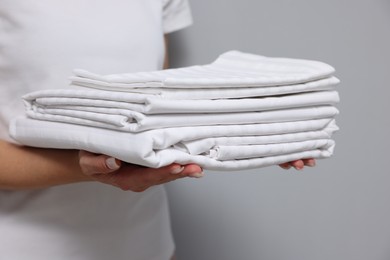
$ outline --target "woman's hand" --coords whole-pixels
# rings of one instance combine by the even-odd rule
[[[123,190],[130,190],[136,192],[142,192],[152,186],[161,184],[186,177],[200,178],[204,175],[200,166],[193,164],[183,166],[178,164],[173,164],[157,169],[144,167],[137,165],[124,163],[114,158],[104,155],[98,155],[84,151],[79,151],[79,160],[80,166],[84,174],[88,176],[92,179],[103,183],[115,186]]]
[[[284,163],[279,165],[281,168],[286,169],[286,170],[292,168],[290,167],[294,167],[296,170],[300,170],[304,168],[304,166],[314,167],[316,164],[316,163],[315,159],[311,158],[306,159],[298,160],[297,160],[289,162]]]

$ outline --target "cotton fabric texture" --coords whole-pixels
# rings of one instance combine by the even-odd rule
[[[124,161],[151,167],[161,167],[175,162],[180,164],[197,163],[205,169],[220,170],[238,170],[262,167],[304,158],[325,158],[332,155],[335,144],[330,136],[338,129],[334,118],[339,112],[335,106],[340,100],[335,87],[340,81],[333,76],[335,70],[325,63],[306,60],[267,57],[234,51],[221,54],[212,64],[160,71],[105,75],[101,75],[77,69],[72,77],[74,89],[49,90],[30,93],[24,96],[28,118],[20,118],[11,125],[11,133],[16,139],[24,144],[41,147],[82,149],[111,155]],[[212,90],[212,98],[206,96],[201,90]]]
[[[16,142],[8,136],[9,120],[25,113],[20,97],[27,93],[38,90],[68,87],[68,78],[73,68],[82,68],[102,74],[159,70],[162,66],[164,58],[164,43],[163,34],[181,29],[191,24],[191,17],[187,0],[117,0],[107,1],[85,0],[42,0],[38,1],[26,0],[0,0],[1,11],[0,16],[0,139]],[[170,226],[167,200],[163,186],[153,187],[140,194],[131,192],[122,192],[113,187],[97,183],[80,183],[30,191],[8,191],[0,190],[0,240],[1,248],[0,259],[67,259],[82,260],[133,259],[166,260],[170,259],[174,249]]]

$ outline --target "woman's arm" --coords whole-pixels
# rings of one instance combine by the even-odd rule
[[[78,151],[73,150],[42,149],[38,148],[24,147],[9,143],[0,139],[0,162],[1,166],[0,173],[0,189],[21,189],[42,188],[56,185],[87,181],[92,179],[88,176],[83,174],[78,162]]]
[[[174,164],[157,169],[148,168],[121,162],[105,155],[96,155],[85,151],[35,148],[15,145],[0,139],[0,165],[2,166],[0,170],[0,189],[13,190],[17,190],[41,188],[45,188],[57,185],[91,181],[96,181],[115,186],[124,190],[130,190],[138,192],[143,191],[152,186],[164,183],[185,177],[193,177],[198,178],[203,176],[202,169],[198,166],[193,164],[184,166]]]
[[[165,49],[165,55],[164,60],[163,69],[167,69],[169,68],[169,64],[168,49],[168,43],[169,45],[168,39],[168,35],[164,35]]]

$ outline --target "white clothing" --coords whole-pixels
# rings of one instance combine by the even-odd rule
[[[164,55],[163,34],[186,27],[192,22],[187,0],[118,0],[108,1],[44,0],[39,1],[25,0],[0,0],[0,138],[11,141],[7,133],[10,119],[25,113],[20,97],[29,92],[43,89],[66,88],[69,83],[68,78],[73,68],[81,67],[104,74],[156,70],[162,67]],[[97,183],[81,183],[31,191],[0,191],[0,242],[1,248],[0,259],[83,259],[111,259],[158,260],[169,259],[173,252],[174,247],[170,229],[168,209],[165,192],[162,187],[152,188],[140,194],[120,191],[110,186]]]

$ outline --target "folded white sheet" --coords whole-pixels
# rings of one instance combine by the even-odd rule
[[[210,64],[201,66],[197,66],[159,71],[123,74],[101,75],[82,70],[75,70],[75,77],[71,78],[74,84],[79,84],[87,83],[91,87],[106,89],[112,89],[113,88],[127,90],[135,87],[140,88],[210,88],[252,87],[288,85],[312,81],[329,77],[334,73],[334,68],[327,64],[316,61],[282,58],[274,58],[268,57],[236,51],[229,51],[219,56],[217,60]]]
[[[262,145],[246,145],[224,146],[219,146],[211,150],[207,155],[212,158],[222,161],[245,159],[269,157],[289,154],[307,151],[321,150],[324,154],[327,152],[331,155],[334,145],[334,141],[330,139],[321,139],[317,140],[312,140],[297,142],[281,143]]]
[[[220,170],[238,170],[262,167],[303,158],[327,158],[333,153],[334,143],[329,136],[338,129],[332,118],[291,122],[262,124],[185,127],[159,129],[135,133],[122,132],[99,128],[22,118],[18,118],[12,121],[10,129],[11,136],[23,144],[31,146],[67,149],[81,149],[110,155],[127,162],[152,167],[161,167],[174,162],[182,164],[197,163],[205,169]],[[246,145],[250,138],[257,139],[257,145]],[[269,141],[261,140],[265,134],[269,136]],[[185,148],[191,142],[192,152]],[[226,142],[226,136],[233,138]],[[201,151],[196,154],[195,150]]]
[[[195,88],[170,88],[166,87],[162,88],[149,87],[147,88],[132,86],[133,87],[121,86],[124,84],[116,83],[107,83],[87,78],[73,77],[73,82],[72,86],[76,87],[79,86],[112,91],[120,91],[124,93],[137,93],[160,98],[171,99],[183,99],[187,100],[206,99],[239,98],[268,96],[288,94],[308,92],[312,91],[331,90],[340,82],[336,77],[332,76],[327,78],[302,83],[287,85],[268,86],[256,87],[248,87],[242,86],[226,88],[217,88],[209,86],[207,88],[203,87]]]
[[[331,138],[331,136],[338,128],[334,122],[334,120],[325,127],[314,131],[306,130],[310,127],[306,127],[304,132],[283,132],[282,134],[260,135],[252,135],[246,136],[241,133],[237,134],[241,136],[227,136],[203,138],[187,141],[183,140],[173,146],[179,149],[181,148],[191,154],[195,154],[210,153],[213,148],[223,146],[231,146],[231,147],[247,145],[257,145],[272,144],[289,143]],[[264,124],[261,126],[269,125],[273,125],[271,124]],[[282,125],[280,123],[275,125]],[[240,152],[242,151],[238,150],[236,151]]]
[[[98,128],[105,128],[131,132],[136,132],[154,129],[170,127],[197,126],[228,125],[234,125],[260,123],[287,122],[326,118],[331,118],[338,114],[338,110],[333,106],[326,105],[312,107],[275,110],[255,112],[229,113],[213,113],[207,114],[203,113],[193,114],[171,114],[145,115],[141,113],[129,110],[121,109],[103,109],[99,113],[86,111],[63,109],[39,108],[26,110],[28,116],[35,119],[91,126]]]
[[[339,97],[337,91],[323,91],[267,97],[233,99],[201,100],[179,100],[150,97],[140,94],[107,91],[91,90],[77,90],[62,89],[58,90],[48,90],[31,93],[23,97],[26,102],[27,109],[36,111],[41,108],[46,109],[74,110],[101,113],[114,114],[115,110],[110,113],[110,109],[122,109],[146,114],[195,113],[222,113],[260,111],[291,108],[326,105],[334,105],[339,102]]]

